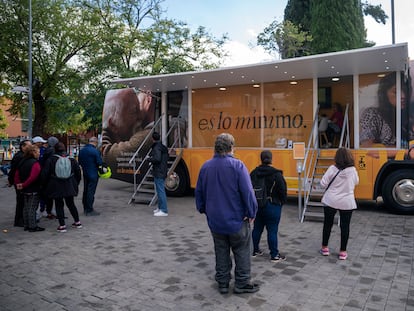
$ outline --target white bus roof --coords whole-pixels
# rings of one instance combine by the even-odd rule
[[[278,81],[295,80],[364,74],[383,72],[402,71],[408,71],[409,62],[407,43],[343,51],[274,61],[231,67],[224,67],[212,70],[196,71],[121,79],[110,81],[116,84],[123,84],[145,91],[160,92],[236,85],[255,84]]]

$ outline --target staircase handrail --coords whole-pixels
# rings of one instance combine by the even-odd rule
[[[129,161],[129,164],[133,164],[132,163],[138,155],[141,150],[146,143],[148,139],[152,136],[152,134],[155,130],[160,122],[161,122],[163,116],[162,114],[156,122],[155,122],[147,136],[144,139],[134,154]]]
[[[349,104],[346,104],[346,107],[344,117],[343,125],[341,131],[339,146],[339,148],[342,147],[349,148],[350,146],[350,139],[349,120]],[[345,139],[345,143],[344,141]]]

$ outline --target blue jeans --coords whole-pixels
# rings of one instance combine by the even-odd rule
[[[158,208],[163,212],[168,214],[167,201],[165,189],[165,179],[163,178],[158,178],[154,177],[154,181],[158,198]]]
[[[279,255],[278,244],[278,227],[280,222],[282,207],[281,205],[271,204],[273,203],[268,202],[264,208],[259,208],[254,223],[254,228],[252,233],[253,245],[254,251],[258,251],[260,242],[261,236],[265,227],[267,231],[267,239],[268,245],[270,252],[270,257],[275,257]]]
[[[216,260],[216,271],[215,280],[220,284],[228,284],[231,278],[232,260],[230,254],[230,249],[232,250],[235,262],[235,286],[240,288],[248,284],[250,280],[251,262],[251,235],[250,224],[245,221],[239,231],[233,234],[225,235],[212,232],[214,244]]]
[[[100,178],[93,179],[85,177],[84,178],[84,188],[82,200],[83,205],[85,213],[89,213],[93,211],[93,207],[94,199],[95,194],[99,179]]]

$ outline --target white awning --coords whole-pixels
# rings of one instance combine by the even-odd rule
[[[402,71],[408,71],[409,62],[407,42],[399,44],[366,48],[287,59],[242,66],[226,67],[211,70],[187,72],[113,80],[112,83],[119,84],[124,84],[129,87],[134,87],[143,91],[162,92],[236,85],[257,84],[269,82],[343,76],[383,72]]]

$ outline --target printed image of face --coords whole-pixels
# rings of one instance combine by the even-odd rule
[[[388,89],[387,92],[387,97],[390,104],[394,107],[396,106],[396,96],[397,90],[395,85]],[[401,94],[401,109],[404,109],[406,105],[406,96],[404,91],[402,89]]]

